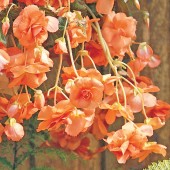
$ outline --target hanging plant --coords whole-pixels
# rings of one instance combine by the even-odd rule
[[[138,159],[141,163],[151,152],[166,156],[166,146],[163,145],[149,139],[154,134],[154,130],[158,129],[165,125],[166,121],[170,115],[170,105],[164,101],[158,100],[153,93],[160,91],[158,87],[154,85],[151,79],[140,74],[145,67],[156,68],[160,63],[160,57],[154,53],[151,47],[145,42],[136,42],[136,31],[137,21],[130,14],[128,5],[135,7],[142,13],[138,0],[130,1],[116,0],[118,1],[110,0],[107,3],[103,0],[58,0],[60,1],[50,0],[28,1],[24,0],[12,1],[5,0],[0,2],[1,35],[0,52],[0,90],[1,94],[0,101],[0,143],[5,143],[13,146],[14,161],[10,164],[7,158],[3,157],[0,161],[8,165],[9,168],[15,169],[28,157],[44,150],[53,149],[63,149],[67,151],[71,151],[85,159],[90,159],[101,152],[108,150],[114,154],[120,164],[124,164],[129,159]],[[90,148],[91,139],[89,135],[93,136],[93,140],[104,141],[105,145],[102,147]],[[109,130],[120,118],[125,122],[119,127],[115,127],[115,130]],[[145,11],[144,20],[149,28],[149,15]],[[135,122],[136,115],[143,115],[140,123]],[[23,152],[19,150],[24,145],[30,149]],[[50,79],[50,75],[55,75],[55,81]],[[46,85],[53,83],[50,87]]]

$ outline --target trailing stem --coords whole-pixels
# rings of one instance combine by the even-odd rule
[[[13,163],[12,170],[16,170],[17,166],[17,142],[14,142],[13,151]]]

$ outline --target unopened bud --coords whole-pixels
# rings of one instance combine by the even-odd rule
[[[34,97],[34,105],[36,108],[41,109],[45,104],[45,100],[44,95],[41,90],[36,90]]]
[[[136,6],[139,11],[140,9],[140,4],[138,0],[134,0],[135,6]]]
[[[9,17],[8,19],[8,17],[4,17],[4,19],[2,21],[2,31],[3,35],[5,35],[6,36],[10,27]]]

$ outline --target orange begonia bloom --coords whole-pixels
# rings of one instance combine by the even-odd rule
[[[24,135],[24,133],[23,126],[21,124],[17,123],[15,119],[13,118],[12,117],[9,121],[9,124],[6,125],[4,129],[4,131],[6,135],[9,140],[11,139],[13,141],[18,141],[22,139]]]
[[[75,106],[78,108],[86,108],[93,109],[97,107],[98,107],[99,103],[102,101],[103,95],[104,86],[103,85],[101,82],[94,78],[84,77],[80,77],[75,80],[73,85],[71,86],[70,91],[70,102]]]
[[[151,125],[153,129],[154,130],[158,129],[165,125],[165,122],[163,121],[158,117],[152,117],[154,118],[149,118],[145,119],[146,124]]]
[[[90,110],[82,111],[77,109],[72,111],[68,118],[68,125],[66,125],[66,127],[65,131],[68,135],[72,136],[76,136],[80,134],[78,133],[84,132],[86,131],[88,127],[90,127],[93,122],[94,116],[94,110]],[[90,111],[92,114],[88,116],[87,114],[86,116],[86,111],[89,115]]]
[[[45,0],[19,0],[17,1],[22,2],[26,4],[27,5],[33,5],[33,4],[37,5],[42,6],[46,5],[47,1]]]
[[[125,53],[129,51],[129,47],[132,43],[132,40],[135,39],[136,35],[135,33],[136,29],[136,25],[137,23],[135,19],[131,17],[127,17],[124,13],[117,13],[117,14],[113,11],[107,15],[104,22],[102,29],[102,33],[105,40],[109,47],[112,56],[117,56],[122,57],[126,54]]]
[[[108,62],[106,58],[102,48],[100,44],[99,44],[94,41],[89,41],[87,44],[86,42],[85,49],[88,51],[89,55],[93,60],[96,65],[101,66],[106,66]],[[85,67],[86,66],[92,65],[91,61],[87,58],[89,57],[85,57],[84,60]]]
[[[95,116],[93,124],[91,129],[91,133],[98,139],[102,139],[107,135],[108,131],[107,132],[108,125],[105,120],[105,113],[101,111],[98,115]]]
[[[45,16],[45,12],[41,11],[40,11],[38,7],[34,5],[29,5],[23,9],[19,15],[15,20],[13,24],[13,28],[14,36],[16,36],[18,39],[21,45],[25,46],[26,47],[30,47],[38,45],[40,45],[47,39],[48,35],[47,30],[48,20]]]
[[[49,57],[49,52],[43,48],[39,47],[41,48],[30,49],[24,53],[20,53],[11,56],[11,60],[6,69],[7,77],[9,74],[9,77],[11,80],[10,84],[9,82],[9,87],[12,87],[20,85],[26,85],[32,88],[35,88],[41,85],[47,78],[45,73],[49,71],[50,69],[48,68],[53,66],[53,62]]]
[[[167,147],[163,145],[159,144],[158,144],[155,142],[146,142],[143,147],[141,151],[135,155],[131,157],[134,158],[132,159],[139,158],[139,162],[142,162],[149,154],[153,152],[153,153],[162,154],[165,158],[166,154],[166,149]]]
[[[120,104],[121,103],[114,102],[114,104],[110,105],[109,104],[101,103],[101,105],[99,107],[102,109],[108,109],[107,113],[106,111],[105,119],[107,123],[107,124],[111,124],[114,123],[115,120],[118,115],[118,117],[122,116],[126,119],[130,120],[134,120],[134,116],[132,111],[130,107],[129,106],[125,107]]]
[[[90,69],[86,70],[85,68],[80,68],[82,69],[77,70],[79,76],[84,77],[94,78],[102,82],[102,78],[103,78],[101,74],[98,70],[94,69]],[[73,79],[73,81],[76,77],[75,73],[73,69],[73,67],[63,67],[63,72],[64,72],[61,77],[62,77],[63,81],[63,84],[67,84],[66,83],[69,79]]]
[[[93,20],[90,20],[88,16],[84,18],[81,16],[81,12],[77,11],[76,11],[72,13],[70,12],[67,13],[63,16],[66,17],[67,17],[69,21],[69,24],[67,30],[68,28],[68,34],[69,32],[71,46],[72,48],[76,48],[79,44],[80,43],[86,42],[90,41],[92,29],[91,26],[91,22],[92,24]]]
[[[159,56],[154,54],[152,49],[149,45],[144,42],[145,43],[142,43],[140,44],[136,53],[137,53],[137,57],[142,61],[139,62],[142,62],[146,64],[149,64],[147,65],[151,68],[154,68],[158,66],[159,66],[160,62],[160,58]]]
[[[147,137],[148,135],[149,137],[153,135],[153,131],[152,126],[144,124],[136,128],[132,122],[128,122],[123,126],[121,127],[123,128],[115,132],[108,134],[109,136],[106,141],[109,145],[108,149],[115,154],[119,163],[126,163],[127,159],[128,159],[131,157],[135,157],[135,155],[137,155],[143,150],[144,146],[148,140]],[[150,151],[152,152],[151,149]]]
[[[86,3],[92,3],[96,2],[96,9],[98,13],[104,14],[108,14],[112,11],[114,4],[114,0],[106,0],[108,1],[104,0],[86,0]]]
[[[65,133],[64,129],[60,129],[56,131],[51,131],[50,134],[51,140],[48,142],[44,143],[44,145],[42,146],[49,147],[60,148],[60,147],[66,150],[70,150],[73,151],[79,155],[83,158],[85,159],[89,159],[92,158],[93,154],[89,148],[90,144],[90,139],[88,137],[84,137],[84,135],[75,136],[75,137],[68,135]]]
[[[64,129],[62,129],[55,131],[51,131],[50,133],[51,139],[52,140],[45,144],[48,146],[58,148],[60,147],[66,150],[70,150],[73,151],[79,155],[86,159],[92,154],[89,149],[90,142],[89,138],[85,137],[84,136],[84,135],[75,136],[75,137],[68,135],[65,133]]]
[[[57,10],[60,6],[59,1],[57,0],[49,0],[49,2],[51,6],[56,8]],[[61,3],[61,5],[65,7],[68,6],[68,0],[61,0],[62,5]],[[71,4],[72,3],[76,0],[70,0]]]
[[[21,94],[13,96],[9,101],[8,105],[6,111],[7,109],[7,114],[8,116],[16,119],[18,123],[23,123],[23,120],[26,119],[27,119],[27,120],[31,118],[33,114],[35,114],[38,110],[30,100],[30,95],[26,93],[21,93]]]
[[[147,64],[147,62],[143,62],[139,59],[137,58],[134,60],[130,60],[132,61],[128,62],[128,66],[130,66],[130,67],[133,72],[135,76],[139,76],[139,73],[144,69]],[[127,68],[127,73],[129,77],[132,77],[132,74],[130,70],[128,69]]]
[[[57,130],[61,125],[67,123],[66,117],[67,119],[69,115],[74,108],[74,107],[70,102],[69,100],[62,100],[55,105],[57,106],[47,106],[43,107],[39,113],[38,118],[38,120],[42,120],[38,127],[37,132],[48,129],[49,131],[53,130]]]
[[[155,106],[150,108],[147,108],[146,111],[148,117],[157,117],[164,121],[170,117],[170,105],[167,103],[163,101],[159,100],[157,100],[157,102]]]
[[[61,83],[66,84],[69,79],[75,79],[76,77],[75,73],[73,69],[73,67],[63,67],[62,69],[64,73],[63,72],[61,76],[63,81],[63,82]]]

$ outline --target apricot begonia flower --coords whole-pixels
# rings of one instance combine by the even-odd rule
[[[142,93],[144,94],[139,95],[141,94],[134,95],[134,94],[129,95],[128,98],[128,103],[130,106],[130,107],[134,113],[140,112],[142,109],[142,99],[143,101],[144,106],[148,107],[152,107],[156,105],[156,97],[149,93]]]
[[[65,132],[69,135],[72,136],[76,136],[81,132],[82,132],[85,126],[86,121],[85,118],[84,112],[83,112],[80,110],[74,110],[68,118],[71,121],[67,121],[71,123],[67,123],[69,124],[67,125],[66,126]]]
[[[146,124],[151,125],[153,129],[154,130],[158,129],[165,125],[165,122],[163,121],[158,117],[152,117],[154,118],[149,118],[145,119]]]
[[[139,76],[139,73],[144,69],[147,64],[147,62],[143,62],[139,59],[137,58],[134,60],[130,60],[132,61],[128,62],[128,66],[130,67],[133,72],[133,73],[135,76]],[[131,77],[132,77],[132,74],[130,70],[128,68],[127,70],[128,76]]]
[[[69,32],[71,46],[72,48],[76,48],[79,44],[80,43],[86,42],[90,41],[92,28],[91,29],[91,24],[93,21],[92,19],[91,21],[87,15],[84,19],[81,15],[81,13],[82,12],[76,11],[72,13],[70,12],[66,13],[65,16],[66,17],[67,17],[69,21],[68,30],[68,34]]]
[[[96,9],[98,13],[104,14],[108,14],[112,11],[114,4],[114,0],[107,0],[107,2],[104,0],[86,0],[86,3],[92,3],[96,2]]]
[[[100,44],[99,44],[94,41],[88,41],[90,42],[86,43],[85,48],[88,52],[90,56],[93,60],[96,65],[101,66],[106,66],[108,62],[106,58],[102,48]],[[92,65],[91,61],[86,57],[85,56],[84,61],[85,66],[87,66]]]
[[[123,13],[116,13],[113,11],[107,15],[104,22],[102,29],[102,33],[105,40],[109,47],[112,56],[117,56],[122,57],[126,54],[125,53],[129,51],[129,47],[132,43],[132,40],[135,39],[136,35],[136,33],[135,35],[137,21],[133,18],[132,17],[128,17]]]
[[[79,155],[83,158],[85,159],[89,159],[92,158],[93,154],[89,148],[90,144],[90,139],[88,137],[84,137],[84,135],[74,136],[67,135],[63,128],[56,131],[51,131],[50,134],[51,140],[45,143],[43,146],[50,147],[58,148],[60,147],[66,150],[70,150],[73,151]]]
[[[38,118],[38,120],[42,120],[38,127],[37,132],[48,129],[49,131],[53,130],[57,130],[62,124],[67,123],[67,119],[70,113],[73,109],[74,108],[72,104],[71,104],[69,100],[62,100],[55,105],[57,106],[44,106],[39,113]]]
[[[78,108],[86,108],[93,109],[97,107],[102,100],[103,96],[103,92],[104,88],[103,84],[101,82],[94,78],[84,77],[80,77],[75,80],[73,85],[71,86],[70,91],[70,102],[75,106]]]
[[[38,109],[34,107],[34,105],[30,100],[30,95],[29,95],[26,93],[21,93],[21,94],[13,96],[8,102],[8,106],[7,104],[6,109],[7,113],[6,114],[11,118],[15,118],[18,123],[23,123],[23,120],[26,119],[28,120],[29,119],[33,116],[32,115],[38,111]]]
[[[13,28],[14,36],[17,37],[21,45],[26,46],[24,47],[29,47],[33,46],[40,45],[47,39],[48,35],[47,30],[48,20],[45,16],[45,12],[44,11],[40,11],[38,7],[34,5],[29,5],[22,10],[18,17],[14,20],[13,24]]]
[[[147,141],[148,141],[147,136],[151,136],[153,135],[153,131],[152,126],[148,125],[143,125],[139,127],[136,128],[132,122],[128,122],[123,126],[121,127],[123,128],[115,132],[112,132],[106,140],[106,141],[109,145],[108,149],[115,154],[119,163],[126,163],[127,159],[128,159],[131,157],[136,157],[134,156],[140,153],[140,152],[143,148]]]
[[[160,65],[161,61],[160,62],[160,58],[159,56],[154,54],[152,49],[149,45],[144,42],[145,43],[140,43],[140,44],[136,53],[137,53],[137,56],[141,61],[142,62],[146,64],[149,64],[147,65],[151,68],[154,68]]]
[[[108,125],[105,120],[105,114],[104,112],[100,112],[99,114],[95,116],[93,124],[91,130],[92,134],[98,139],[102,139],[107,135],[108,131],[107,132]]]
[[[55,8],[58,9],[60,6],[59,1],[57,0],[49,0],[50,5]],[[61,0],[61,5],[65,7],[68,6],[68,0]],[[70,0],[70,3],[72,3],[76,0]]]
[[[19,0],[17,1],[22,2],[26,4],[27,5],[33,5],[33,4],[37,5],[42,6],[46,5],[47,1],[45,0]]]
[[[154,153],[160,154],[164,156],[165,158],[166,154],[166,149],[167,147],[163,145],[159,144],[158,144],[155,142],[146,142],[143,147],[140,153],[135,154],[137,155],[132,156],[133,159],[138,158],[139,158],[139,162],[142,162],[149,154],[153,152]]]
[[[6,125],[4,129],[5,134],[6,134],[8,139],[10,140],[11,139],[13,141],[18,141],[22,139],[24,135],[24,133],[23,126],[21,124],[17,123],[15,119],[13,118],[12,117],[9,121],[9,124]]]
[[[77,109],[72,111],[68,118],[68,125],[67,123],[65,131],[68,135],[72,136],[76,136],[80,134],[78,133],[85,132],[88,127],[90,127],[93,122],[94,116],[94,110],[89,111],[91,110],[82,111]],[[87,114],[86,116],[86,112],[92,112],[92,114],[88,116]]]
[[[159,100],[158,99],[156,105],[150,108],[147,108],[146,111],[148,117],[157,117],[164,121],[170,117],[170,105],[167,103],[163,101]]]
[[[50,69],[48,68],[53,66],[53,62],[49,57],[49,52],[43,48],[39,47],[40,48],[30,49],[24,53],[19,53],[11,57],[11,61],[10,62],[6,68],[6,70],[5,70],[7,74],[11,80],[10,84],[9,82],[9,87],[12,87],[20,85],[26,85],[32,88],[35,88],[41,85],[47,78],[45,73],[49,71]]]

